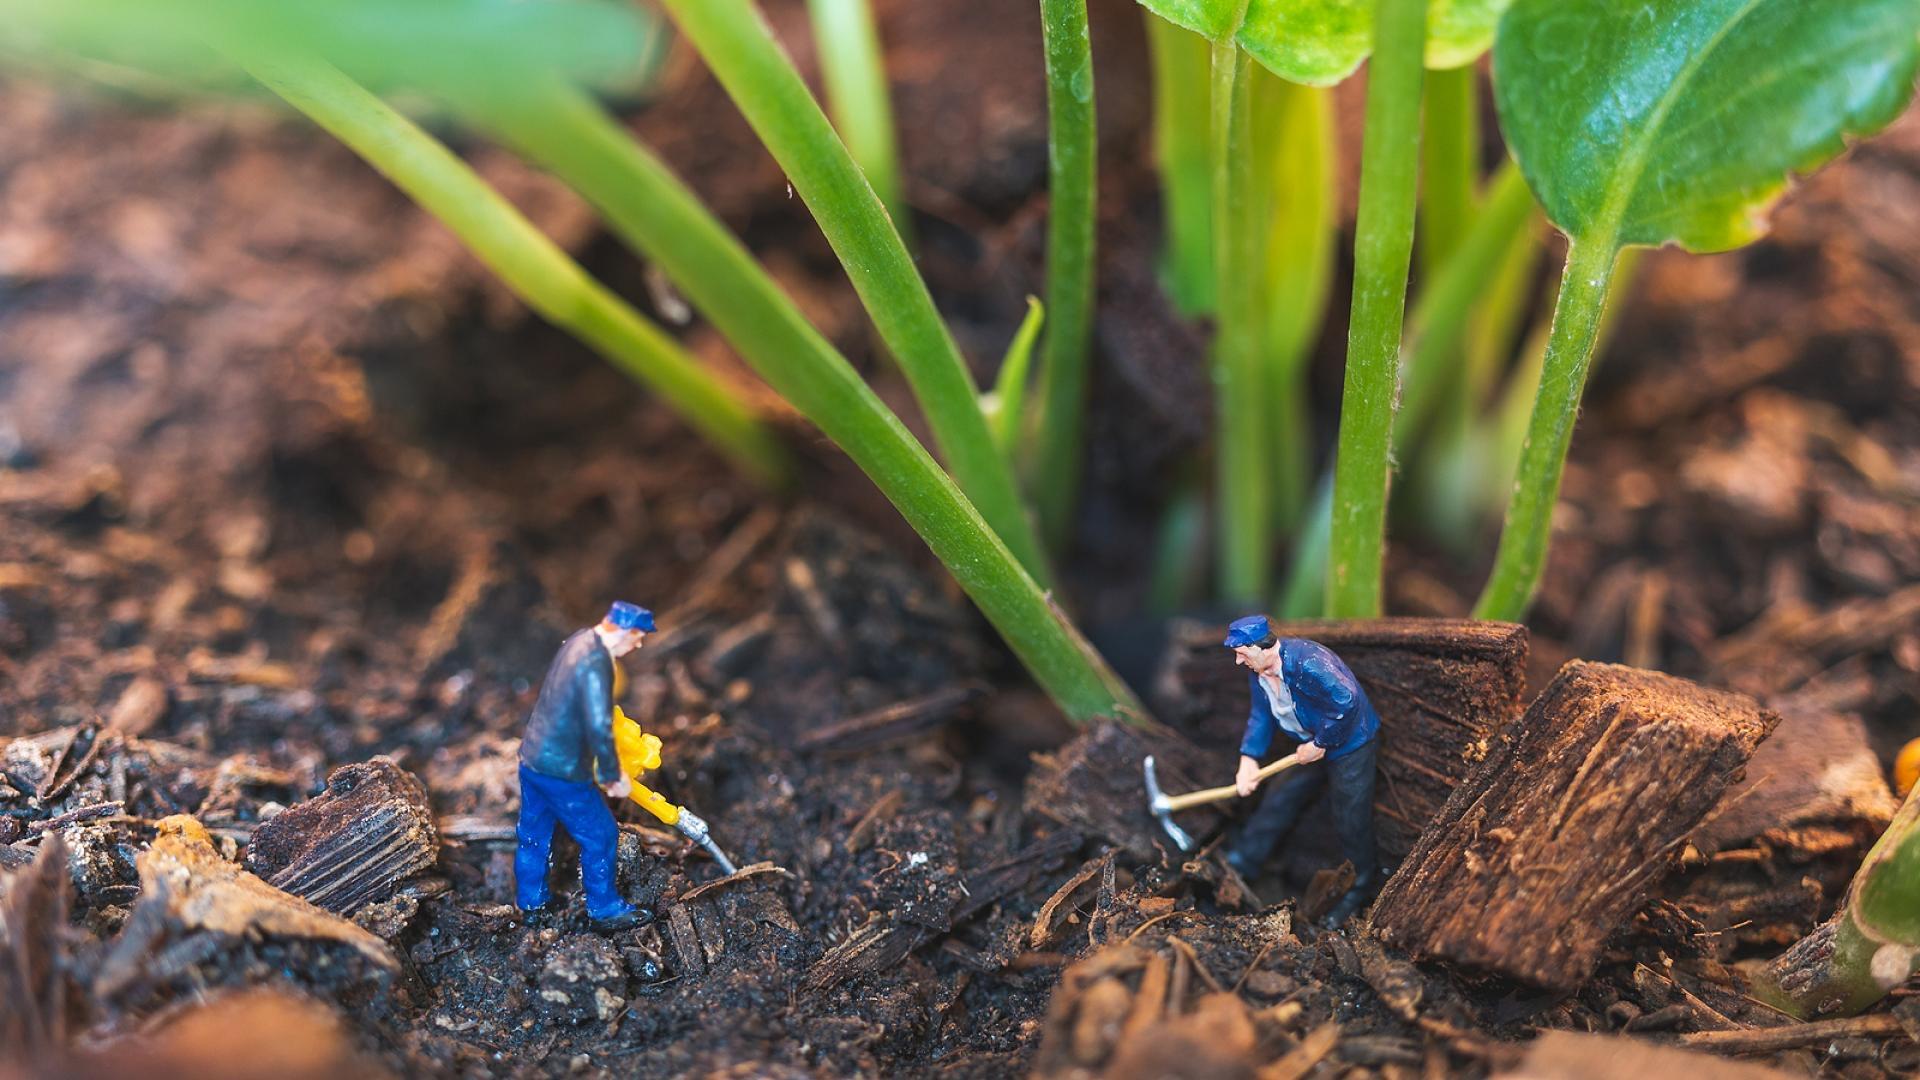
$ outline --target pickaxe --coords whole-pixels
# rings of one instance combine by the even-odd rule
[[[1237,796],[1238,792],[1236,784],[1201,790],[1175,796],[1165,795],[1158,783],[1154,757],[1148,754],[1143,763],[1146,789],[1149,797],[1149,809],[1182,852],[1191,851],[1196,846],[1194,839],[1171,818],[1173,812],[1194,806],[1221,801]],[[1296,754],[1284,757],[1260,769],[1256,776],[1261,781],[1301,763]]]

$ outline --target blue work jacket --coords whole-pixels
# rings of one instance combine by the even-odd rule
[[[612,731],[613,659],[590,627],[573,633],[564,643],[549,668],[525,730],[519,753],[520,762],[537,774],[566,781],[611,784],[622,777]]]
[[[1295,717],[1312,742],[1326,750],[1327,759],[1336,760],[1359,749],[1377,736],[1379,716],[1349,668],[1334,652],[1311,640],[1285,637],[1279,642],[1281,673],[1294,701]],[[1280,728],[1258,673],[1249,672],[1252,705],[1240,753],[1256,759],[1264,758]]]

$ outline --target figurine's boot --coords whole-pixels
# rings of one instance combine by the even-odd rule
[[[1338,929],[1371,899],[1378,889],[1377,873],[1364,880],[1358,880],[1335,903],[1322,920],[1325,926],[1330,929]]]
[[[602,918],[593,918],[593,928],[604,931],[616,931],[639,928],[647,925],[654,921],[655,915],[651,909],[629,904],[623,912]]]

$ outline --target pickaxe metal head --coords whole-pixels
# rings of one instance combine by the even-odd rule
[[[1167,797],[1158,784],[1154,756],[1147,755],[1143,764],[1146,790],[1149,798],[1149,809],[1170,837],[1182,852],[1193,851],[1195,844],[1193,838],[1172,819]]]

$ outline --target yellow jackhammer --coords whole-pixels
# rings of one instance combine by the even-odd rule
[[[661,764],[661,741],[657,736],[644,733],[637,722],[628,717],[617,705],[613,711],[613,732],[616,752],[623,772],[631,784],[631,799],[658,819],[702,846],[714,859],[725,875],[736,873],[736,866],[711,837],[707,823],[692,811],[671,803],[663,796],[640,783],[638,778],[645,772],[658,769]]]

